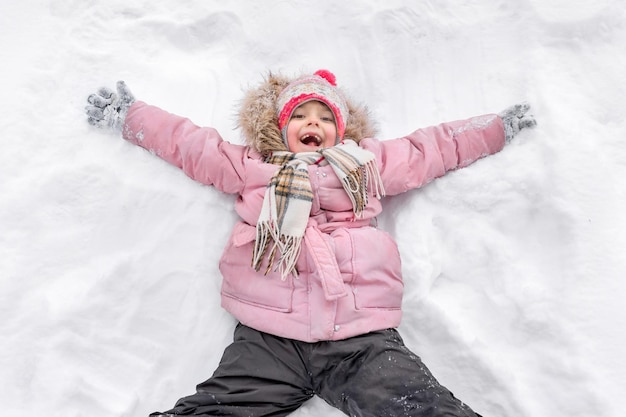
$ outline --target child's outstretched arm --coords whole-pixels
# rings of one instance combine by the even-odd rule
[[[120,133],[124,139],[146,149],[171,164],[181,169],[190,177],[204,184],[213,185],[220,190],[229,193],[240,193],[245,184],[246,166],[248,148],[224,141],[214,128],[196,126],[189,119],[175,115],[135,99],[127,85],[122,81],[117,81],[117,92],[104,87],[88,97],[88,104],[85,108],[89,124]]]
[[[534,117],[528,114],[530,106],[526,104],[519,104],[510,107],[498,114],[489,114],[464,120],[459,120],[419,129],[404,137],[380,142],[374,139],[365,139],[360,142],[361,146],[373,152],[376,157],[387,196],[397,194],[420,187],[452,170],[465,167],[485,156],[498,152],[523,129],[537,125]]]

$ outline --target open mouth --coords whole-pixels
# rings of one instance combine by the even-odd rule
[[[300,142],[305,145],[310,146],[319,146],[322,144],[322,140],[318,135],[308,133],[304,135],[300,138]]]

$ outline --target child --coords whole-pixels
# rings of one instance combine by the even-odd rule
[[[135,100],[124,82],[118,82],[116,94],[104,88],[89,97],[88,119],[91,124],[121,131],[125,139],[149,150],[198,181],[237,195],[236,210],[241,219],[235,226],[220,261],[222,306],[238,319],[233,342],[226,350],[214,376],[197,386],[197,393],[179,400],[171,411],[151,415],[182,415],[287,416],[315,394],[350,416],[474,416],[478,415],[438,383],[418,357],[406,348],[396,329],[400,322],[403,286],[398,248],[390,236],[375,227],[375,218],[382,210],[380,197],[396,195],[421,186],[451,170],[467,166],[479,158],[497,152],[523,128],[535,125],[526,105],[515,105],[499,115],[492,114],[421,129],[396,140],[376,141],[366,108],[350,100],[336,85],[334,74],[324,70],[294,79],[270,73],[259,86],[246,92],[238,119],[248,146],[227,143],[214,129],[197,127],[188,120]]]

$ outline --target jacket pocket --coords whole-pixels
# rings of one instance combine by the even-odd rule
[[[349,269],[345,275],[353,295],[356,310],[373,309],[396,310],[401,309],[404,284],[402,280],[400,255],[396,244],[389,234],[373,227],[363,227],[365,228],[343,229],[347,235],[343,238],[348,238],[351,251],[351,262],[343,262],[342,265],[350,265]]]
[[[265,265],[262,265],[260,272],[255,271],[251,265],[254,242],[256,235],[256,228],[240,221],[235,226],[220,261],[219,267],[223,277],[221,292],[222,296],[231,298],[243,303],[265,309],[283,312],[291,312],[294,288],[293,279],[290,275],[283,281],[279,273],[271,271],[264,275]]]

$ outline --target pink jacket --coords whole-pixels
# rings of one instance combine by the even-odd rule
[[[314,199],[301,253],[297,266],[299,277],[290,276],[283,282],[277,272],[255,272],[251,265],[255,229],[266,187],[277,166],[264,163],[260,154],[250,148],[225,142],[215,129],[198,127],[189,120],[137,101],[127,113],[124,135],[126,139],[149,150],[182,170],[194,180],[217,187],[221,191],[238,195],[235,208],[241,219],[235,226],[220,260],[220,269],[223,276],[221,295],[223,307],[245,325],[275,335],[308,342],[343,339],[372,331],[399,326],[400,321],[403,286],[399,253],[395,242],[387,233],[372,226],[374,218],[382,211],[381,201],[371,195],[363,218],[353,221],[352,204],[330,166],[310,165],[309,173],[314,194]],[[499,151],[504,146],[504,132],[501,119],[493,114],[417,130],[406,137],[385,141],[368,138],[360,141],[359,145],[375,154],[387,197],[421,186],[451,170],[466,166],[482,157]]]

